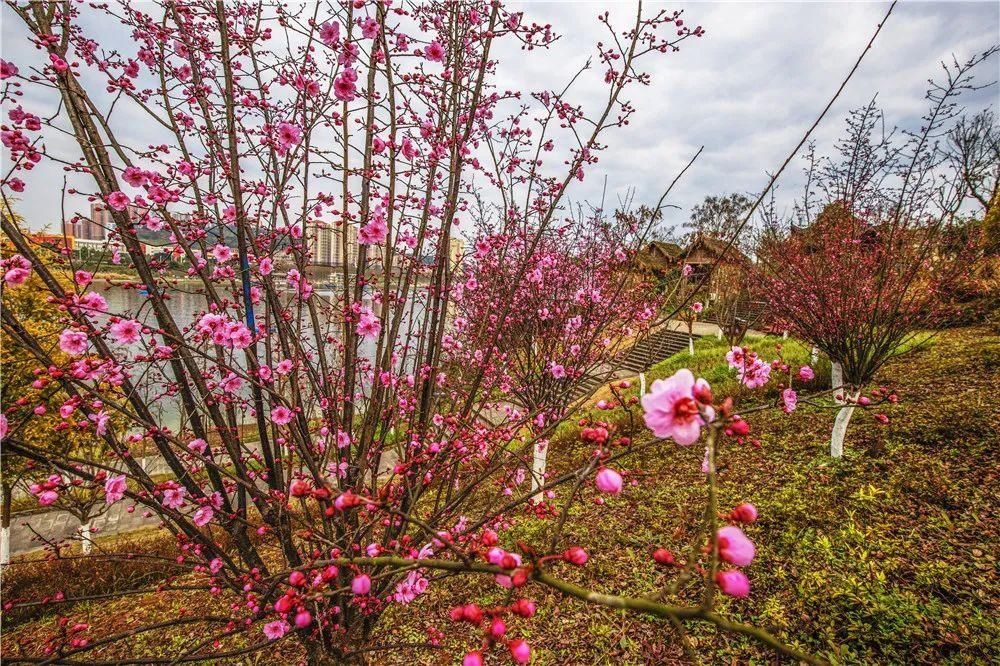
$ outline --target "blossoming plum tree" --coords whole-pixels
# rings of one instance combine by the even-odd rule
[[[577,222],[569,220],[541,236],[531,248],[515,225],[480,235],[472,258],[463,266],[463,280],[456,292],[457,310],[456,331],[470,330],[470,343],[460,351],[464,367],[474,367],[489,346],[495,348],[491,365],[487,369],[482,390],[496,401],[495,411],[510,412],[517,419],[532,418],[524,424],[529,431],[546,432],[563,418],[574,401],[587,397],[575,389],[591,377],[606,380],[631,342],[645,333],[659,310],[659,300],[652,281],[632,270],[633,255],[643,242],[654,218],[617,214],[608,220],[597,210],[593,215]],[[541,487],[546,471],[548,442],[544,437],[534,444],[531,473],[533,488]],[[508,299],[513,303],[502,319],[494,304]],[[522,280],[513,274],[524,266],[529,267]]]
[[[507,603],[485,610],[465,599],[449,619],[483,628],[483,641],[464,660],[480,664],[486,650],[504,651],[518,664],[532,657],[516,623],[535,614],[529,586],[546,586],[578,599],[670,619],[684,641],[684,622],[707,622],[754,638],[799,660],[814,661],[760,629],[728,620],[715,612],[714,595],[747,595],[746,567],[755,551],[742,531],[721,527],[714,489],[716,448],[736,416],[688,373],[647,395],[652,429],[687,445],[707,431],[706,529],[681,565],[689,577],[704,572],[702,603],[684,606],[592,592],[554,575],[559,565],[585,566],[588,552],[561,537],[569,509],[592,476],[598,493],[623,493],[619,462],[632,452],[631,433],[591,428],[585,454],[540,485],[561,503],[548,545],[517,543],[507,532],[510,516],[535,496],[508,483],[527,467],[524,454],[547,437],[584,373],[648,318],[614,270],[626,260],[596,236],[577,244],[561,222],[567,190],[599,163],[606,133],[630,122],[629,90],[651,81],[643,63],[665,57],[704,32],[670,11],[638,12],[623,28],[601,13],[608,35],[595,54],[607,95],[595,109],[575,101],[572,86],[525,95],[496,87],[496,45],[506,41],[537,52],[557,36],[497,2],[317,3],[294,7],[210,2],[96,5],[8,2],[40,56],[32,62],[0,62],[0,85],[10,121],[2,131],[12,167],[2,176],[5,211],[10,193],[24,191],[23,173],[44,159],[62,165],[70,178],[65,204],[99,203],[108,209],[111,260],[127,259],[137,276],[117,285],[136,292],[141,305],[113,308],[101,292],[105,282],[80,269],[70,252],[50,257],[4,213],[1,224],[16,254],[3,258],[4,289],[20,289],[33,272],[58,318],[58,332],[35,336],[15,312],[3,308],[3,335],[23,339],[39,381],[64,392],[59,408],[112,453],[83,460],[25,436],[37,416],[32,409],[6,409],[0,426],[5,452],[59,471],[40,491],[48,499],[81,487],[156,515],[178,543],[177,566],[187,570],[186,589],[203,591],[203,605],[120,634],[90,637],[81,622],[30,657],[63,660],[142,634],[190,626],[206,638],[170,659],[183,662],[238,656],[296,637],[311,663],[364,662],[385,611],[426,592],[436,573],[490,576],[513,593]],[[473,239],[477,255],[464,269],[453,260],[453,239],[480,199],[496,204],[500,222]],[[135,459],[139,448],[155,451],[171,472],[154,479]],[[138,236],[141,228],[168,234],[157,258],[147,255]],[[171,301],[182,292],[200,301],[192,321],[184,320]],[[520,380],[503,366],[530,354],[539,357]],[[167,422],[153,406],[167,400],[179,404],[180,424]],[[499,395],[522,392],[518,409],[494,410]],[[573,304],[539,302],[549,291],[574,295]],[[538,347],[523,346],[521,326],[537,327]],[[724,520],[749,523],[756,511],[736,508]],[[101,428],[101,413],[114,414],[124,428]],[[73,146],[44,139],[57,134],[72,137]],[[150,138],[130,140],[140,122]],[[543,371],[551,386],[528,385]],[[629,306],[610,311],[616,293]],[[547,306],[553,319],[531,320]],[[169,268],[186,265],[183,281]]]

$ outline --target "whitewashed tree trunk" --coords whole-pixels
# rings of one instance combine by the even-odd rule
[[[716,335],[717,339],[721,341],[723,338],[723,332],[721,327],[719,327],[716,333]]]
[[[844,403],[843,370],[842,366],[839,362],[833,361],[831,363],[831,387],[834,392],[834,400],[838,403]]]
[[[787,341],[789,334],[788,330],[784,330],[782,335],[782,339]]]
[[[5,484],[0,486],[0,566],[5,565],[10,563],[10,514],[13,489],[9,488]]]
[[[844,404],[837,413],[834,424],[831,436],[830,449],[830,453],[833,458],[838,458],[842,457],[844,448],[844,442],[849,423],[856,407],[856,401],[860,394],[860,391],[854,391],[850,397],[850,401]]]
[[[640,386],[639,393],[640,398],[645,395],[646,391],[646,380],[645,373],[641,372],[639,375]]]
[[[544,476],[546,468],[548,442],[544,443],[538,443],[534,444],[532,472],[532,491],[537,493],[533,498],[536,502],[541,500],[541,493],[539,492],[544,482]]]
[[[689,353],[692,357],[695,353],[693,337],[689,335]]]
[[[82,551],[84,555],[89,555],[92,551],[92,542],[91,525],[89,521],[82,525],[80,529]]]
[[[814,365],[818,362],[819,358],[819,351],[817,347],[812,347],[810,357],[810,365]]]

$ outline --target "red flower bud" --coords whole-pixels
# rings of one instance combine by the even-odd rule
[[[528,574],[527,570],[523,569],[518,569],[512,574],[511,579],[512,585],[515,587],[521,587],[527,583],[528,578]]]
[[[658,548],[653,553],[653,558],[656,563],[666,566],[671,566],[676,564],[674,556],[670,551],[664,548]]]
[[[275,603],[274,606],[276,612],[282,613],[286,613],[291,610],[293,603],[293,597],[287,596],[288,595],[280,597]]]
[[[461,608],[462,614],[462,619],[477,626],[481,624],[483,619],[483,611],[475,604],[469,604]]]
[[[744,420],[738,416],[734,416],[727,430],[727,434],[735,436],[744,436],[748,434],[750,430],[749,424]]]
[[[752,523],[757,519],[758,515],[757,509],[753,504],[745,503],[734,508],[728,518],[733,521],[747,524]]]
[[[530,618],[536,613],[536,607],[534,603],[527,599],[518,599],[511,607],[511,612],[519,616],[526,618]]]
[[[704,382],[696,382],[693,392],[693,395],[697,402],[703,405],[711,405],[713,402],[713,396],[710,388],[708,384]]]

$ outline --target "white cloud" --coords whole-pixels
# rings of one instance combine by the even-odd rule
[[[668,211],[667,221],[678,224],[706,194],[734,191],[757,192],[766,181],[765,173],[777,168],[842,80],[886,11],[888,3],[734,3],[681,4],[687,26],[704,25],[707,35],[685,41],[680,52],[649,58],[645,65],[654,78],[651,86],[627,91],[638,110],[629,127],[610,133],[599,167],[573,186],[572,199],[599,199],[606,174],[609,204],[633,187],[639,201],[653,201],[702,144],[706,150],[670,198],[681,209]],[[941,3],[900,3],[851,84],[815,135],[821,149],[835,139],[847,111],[877,96],[890,122],[914,128],[925,107],[923,96],[928,78],[939,75],[938,61],[955,56],[962,60],[998,41],[1000,11],[995,3]],[[547,53],[510,48],[500,51],[498,88],[526,91],[561,87],[594,52],[594,42],[607,37],[595,16],[607,8],[618,27],[627,24],[635,14],[631,3],[533,2],[515,3],[531,20],[551,24],[563,37]],[[20,64],[39,60],[39,52],[26,40],[23,26],[4,5],[1,54]],[[56,196],[27,196],[18,206],[35,229],[60,218],[60,202]],[[596,65],[573,91],[572,99],[588,106],[599,105],[604,89],[600,70]],[[50,163],[23,177],[31,193],[62,186],[62,168]],[[795,161],[780,183],[779,205],[788,206],[799,188],[801,163]],[[973,108],[996,102],[998,91],[995,87],[969,96],[968,102]],[[996,58],[981,69],[983,79],[998,78]],[[139,146],[152,142],[142,135],[144,124],[135,123],[133,137]],[[646,11],[678,7],[659,3],[646,3]],[[67,139],[49,134],[47,140],[68,147]],[[28,103],[52,104],[29,93]]]

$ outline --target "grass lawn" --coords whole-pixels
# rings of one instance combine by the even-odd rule
[[[746,529],[759,555],[748,569],[752,596],[743,600],[721,599],[720,612],[733,619],[759,625],[798,647],[831,660],[848,663],[987,663],[1000,654],[1000,577],[996,568],[1000,535],[1000,435],[1000,337],[981,329],[944,331],[883,370],[878,381],[897,390],[901,401],[882,410],[891,420],[883,426],[869,412],[857,411],[848,433],[845,458],[835,462],[827,456],[833,411],[804,405],[788,416],[776,410],[752,416],[752,435],[760,447],[724,442],[720,456],[720,507],[724,510],[747,500],[759,507],[760,521]],[[675,572],[655,566],[649,553],[662,545],[684,558],[699,530],[705,495],[700,446],[682,448],[671,443],[641,449],[627,461],[626,490],[600,507],[591,483],[571,512],[563,545],[580,544],[592,555],[585,568],[554,565],[554,574],[600,591],[639,596],[655,594],[673,581]],[[530,584],[524,593],[539,603],[538,617],[509,623],[511,635],[529,639],[536,664],[638,664],[686,662],[672,626],[623,612],[589,606]],[[507,592],[484,578],[443,579],[406,608],[397,608],[386,617],[375,640],[380,644],[426,642],[428,626],[445,630],[444,650],[394,649],[371,654],[375,664],[455,663],[464,651],[478,647],[479,635],[468,626],[449,623],[446,611],[457,602],[504,603]],[[76,604],[71,616],[94,624],[97,634],[123,629],[170,609],[190,608],[204,599],[202,592],[171,592]],[[741,637],[717,632],[709,625],[690,625],[689,635],[705,663],[775,663],[773,653]],[[693,359],[683,352],[649,372],[649,381],[689,366],[712,383],[717,399],[736,387],[721,358],[725,344],[703,338]],[[194,628],[184,627],[131,645],[85,655],[96,660],[143,652],[160,656],[167,645],[172,654],[206,635]],[[4,657],[17,652],[17,645],[36,645],[55,632],[53,615],[11,625],[6,617],[2,641]],[[587,450],[576,441],[574,424],[566,424],[552,441],[550,471],[564,470]],[[553,522],[518,514],[503,545],[512,547],[514,537],[545,545]],[[808,360],[808,350],[793,342],[768,337],[747,342],[768,361],[779,343],[793,370]],[[229,663],[288,664],[303,656],[295,641],[284,641],[269,652]],[[694,584],[682,587],[673,600],[693,602],[701,590]],[[487,663],[510,663],[498,650],[487,655]],[[754,401],[775,399],[777,387],[753,396]],[[820,366],[815,384],[828,381],[828,367]],[[609,420],[615,412],[594,412]]]

